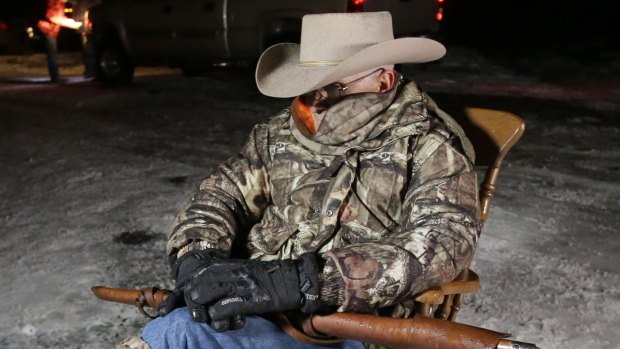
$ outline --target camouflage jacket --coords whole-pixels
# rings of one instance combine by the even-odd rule
[[[296,137],[289,109],[285,109],[266,123],[255,126],[242,152],[221,165],[216,172],[203,181],[189,204],[175,219],[168,244],[168,253],[173,258],[191,249],[215,248],[227,251],[244,251],[246,256],[263,260],[294,258],[308,251],[318,251],[326,261],[325,273],[337,273],[341,285],[339,311],[368,312],[389,306],[394,316],[405,316],[409,312],[401,306],[413,295],[425,289],[451,281],[470,261],[480,232],[477,181],[471,159],[463,153],[469,151],[469,143],[458,126],[430,100],[414,82],[400,85],[388,107],[381,111],[375,123],[362,141],[355,145],[322,150],[312,150]]]

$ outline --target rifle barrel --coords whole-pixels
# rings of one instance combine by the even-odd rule
[[[395,349],[418,348],[468,349],[496,349],[500,340],[510,335],[450,321],[417,315],[410,319],[383,318],[378,322],[376,316],[366,314],[336,313],[324,316],[314,315],[310,321],[314,330],[323,334],[342,338],[353,339],[387,346]]]
[[[540,349],[535,345],[530,343],[526,343],[522,342],[509,340],[505,339],[501,339],[497,345],[496,349]]]
[[[378,321],[375,315],[348,313],[335,313],[327,315],[315,315],[305,318],[301,324],[302,332],[290,323],[282,328],[294,337],[314,344],[327,341],[333,343],[335,337],[358,340],[387,346],[397,349],[419,348],[466,349],[539,349],[533,344],[504,339],[510,335],[481,328],[439,319],[417,315],[409,319],[401,319],[385,317]],[[145,305],[157,310],[162,301],[166,299],[171,291],[154,287],[147,288],[140,290],[111,288],[103,286],[96,286],[91,288],[95,296],[103,300],[135,305],[146,316],[155,317],[144,310]],[[303,336],[294,336],[295,332],[299,332]]]

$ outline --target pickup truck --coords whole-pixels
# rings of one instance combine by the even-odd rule
[[[324,0],[302,1],[266,0],[103,0],[88,10],[85,20],[86,43],[94,52],[98,79],[108,86],[131,83],[135,66],[150,65],[167,65],[181,68],[185,75],[193,75],[210,66],[254,62],[267,47],[280,42],[299,42],[302,16],[312,13],[377,11],[388,11],[392,13],[395,36],[430,35],[437,31],[444,0]]]

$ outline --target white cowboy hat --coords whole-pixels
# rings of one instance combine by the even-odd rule
[[[363,13],[336,13],[305,15],[302,20],[301,44],[287,43],[276,44],[265,50],[259,59],[256,70],[256,82],[259,90],[267,96],[285,98],[297,96],[316,89],[354,74],[385,65],[403,63],[421,63],[440,59],[447,51],[441,43],[430,39],[409,37],[394,39],[390,12],[365,12]]]

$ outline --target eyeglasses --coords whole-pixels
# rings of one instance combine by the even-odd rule
[[[309,92],[308,94],[314,94],[314,102],[323,100],[332,101],[337,99],[341,97],[343,92],[347,90],[350,87],[366,78],[367,78],[378,72],[382,72],[386,70],[383,68],[378,68],[370,73],[357,79],[345,84],[339,83],[333,83],[320,88],[314,91]]]

